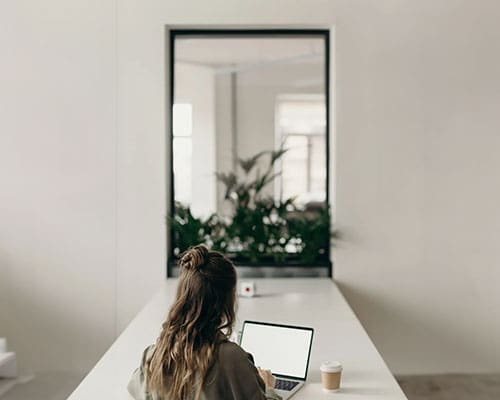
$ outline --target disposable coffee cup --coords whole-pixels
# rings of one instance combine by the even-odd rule
[[[342,369],[342,365],[336,361],[326,361],[321,364],[320,368],[322,381],[323,390],[329,392],[334,392],[340,389],[340,385]]]

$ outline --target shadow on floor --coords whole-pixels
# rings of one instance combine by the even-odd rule
[[[485,375],[481,374],[475,375],[448,374],[444,375],[398,376],[397,380],[409,400],[500,400],[500,375]]]
[[[49,373],[39,373],[35,375],[33,379],[25,383],[18,383],[0,398],[2,400],[66,400],[69,395],[74,391],[83,378],[81,375],[63,372],[53,372]]]

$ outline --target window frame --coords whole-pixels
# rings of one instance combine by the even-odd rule
[[[216,37],[233,36],[259,37],[282,36],[296,37],[305,36],[321,36],[324,41],[325,68],[324,72],[326,117],[325,134],[326,167],[325,204],[330,210],[330,225],[333,219],[331,214],[332,208],[330,202],[330,136],[331,132],[330,109],[331,105],[330,98],[330,29],[262,29],[258,28],[254,29],[192,28],[172,28],[167,31],[168,49],[167,87],[168,91],[167,96],[168,100],[167,105],[168,121],[167,125],[168,153],[168,181],[169,195],[167,199],[167,219],[173,218],[175,207],[174,178],[173,164],[174,160],[173,147],[173,108],[175,96],[174,77],[175,55],[175,38],[190,36],[212,36]],[[173,230],[167,223],[167,269],[166,273],[167,277],[175,276],[176,258],[173,252],[174,246],[174,239]],[[332,278],[331,243],[330,239],[326,257],[327,261],[326,265],[312,265],[312,267],[327,268],[327,276]],[[261,267],[279,267],[272,265],[266,264]],[[305,267],[303,266],[287,265],[287,267]]]

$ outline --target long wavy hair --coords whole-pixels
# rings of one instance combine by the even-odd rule
[[[218,345],[230,336],[235,319],[236,279],[236,272],[233,264],[221,253],[209,250],[204,245],[198,245],[187,251],[180,259],[181,270],[175,302],[171,308],[146,369],[148,391],[169,400],[199,399],[210,368],[214,362]]]

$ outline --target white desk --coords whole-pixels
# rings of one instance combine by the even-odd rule
[[[371,341],[335,284],[329,279],[310,279],[291,278],[287,279],[255,279],[259,296],[254,298],[239,298],[237,329],[241,328],[241,322],[246,319],[309,326],[315,329],[307,384],[292,399],[341,399],[345,400],[364,399],[404,400],[406,398]],[[175,294],[176,280],[169,279],[164,287],[138,315],[109,349],[69,398],[71,400],[93,400],[98,399],[115,400],[130,399],[126,387],[132,371],[138,366],[143,349],[150,344],[155,342],[170,305]],[[326,359],[342,361],[344,367],[341,390],[336,393],[326,393],[321,390],[319,364]]]

